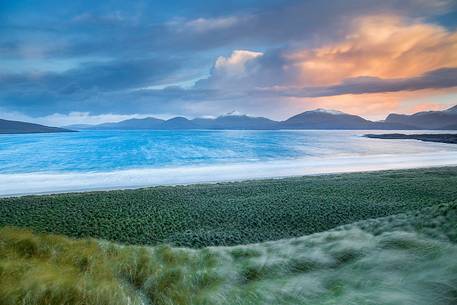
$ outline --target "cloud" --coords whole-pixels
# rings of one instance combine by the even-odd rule
[[[148,85],[159,84],[166,79],[180,68],[181,64],[178,59],[150,58],[143,59],[110,61],[101,63],[99,62],[88,62],[76,68],[60,72],[29,72],[0,74],[0,88],[3,92],[12,91],[30,92],[34,90],[51,91],[57,94],[71,94],[87,90],[104,91],[110,91],[114,90],[118,91]]]
[[[94,113],[106,112],[131,113],[130,108],[141,109],[145,114],[151,111],[136,100],[135,94],[129,92],[138,88],[153,85],[158,85],[178,76],[182,64],[179,59],[173,58],[143,58],[145,59],[109,61],[104,63],[96,62],[89,62],[76,68],[61,72],[46,72],[14,73],[0,74],[0,107],[14,111],[20,111],[32,115],[45,115],[58,112],[88,111]],[[156,99],[164,99],[163,96]]]
[[[25,121],[51,126],[66,126],[76,124],[98,124],[108,122],[116,122],[128,119],[135,118],[144,118],[153,115],[145,114],[120,114],[106,113],[97,115],[93,115],[89,112],[71,112],[66,114],[58,113],[54,113],[49,115],[38,117],[33,117],[25,115],[21,113],[15,112],[1,111],[2,115],[2,119],[7,119]]]
[[[337,95],[418,90],[434,88],[449,88],[457,86],[457,32],[451,32],[439,26],[418,22],[412,23],[394,16],[381,15],[360,18],[354,22],[352,27],[343,40],[311,49],[305,48],[290,50],[286,48],[269,50],[265,53],[236,50],[228,57],[219,57],[216,61],[209,77],[197,83],[196,88],[218,89],[222,93],[231,88],[236,88],[237,92],[245,91],[247,96],[258,95],[317,97]]]
[[[212,18],[202,18],[202,17],[190,20],[185,21],[177,20],[170,22],[169,25],[172,29],[178,32],[183,32],[190,33],[188,32],[204,33],[219,30],[224,30],[232,27],[242,22],[245,22],[249,17],[233,16],[222,16],[224,17]]]
[[[337,83],[346,78],[365,76],[371,76],[383,78],[402,77],[410,77],[419,75],[428,71],[445,67],[457,67],[457,33],[448,31],[444,28],[436,25],[415,22],[411,23],[396,16],[382,15],[363,17],[354,22],[352,31],[348,32],[344,40],[319,47],[311,50],[305,49],[289,52],[285,55],[289,62],[290,69],[297,73],[298,83],[320,85]]]
[[[444,105],[440,103],[434,103],[430,102],[432,103],[426,103],[414,105],[411,109],[410,113],[416,113],[426,111],[440,111],[450,108],[446,106],[448,105]]]
[[[428,105],[435,104],[440,104],[441,108],[434,106],[430,109],[445,109],[455,105],[457,98],[457,88],[450,88],[448,89],[426,89],[414,91],[383,92],[377,93],[349,94],[345,94],[333,96],[315,97],[310,98],[306,97],[291,97],[287,98],[290,109],[308,109],[323,108],[339,110],[363,116],[370,119],[381,120],[385,118],[388,113],[414,113],[418,110],[428,109]]]
[[[254,48],[259,45],[266,46],[278,46],[292,43],[305,44],[332,41],[344,35],[350,25],[348,21],[363,16],[384,13],[411,18],[425,18],[445,13],[455,8],[455,0],[396,0],[374,1],[353,0],[275,1],[237,1],[233,3],[223,3],[211,4],[207,2],[175,3],[146,2],[130,3],[114,0],[108,4],[90,2],[90,5],[67,5],[54,1],[45,1],[24,12],[14,7],[6,5],[2,11],[5,16],[0,24],[0,49],[7,51],[10,57],[21,58],[20,49],[38,50],[43,58],[85,56],[131,56],[153,51],[157,53],[187,53],[199,50],[207,52],[221,47],[232,48]]]
[[[412,91],[426,89],[433,89],[457,87],[457,68],[443,68],[425,73],[421,76],[408,78],[383,79],[375,77],[359,77],[346,79],[340,84],[332,86],[322,87],[309,87],[296,90],[286,90],[283,92],[276,90],[276,92],[290,96],[315,97],[320,96],[332,96],[346,94],[380,93],[385,92]]]
[[[264,52],[256,52],[245,50],[235,50],[229,57],[220,57],[216,60],[209,77],[198,82],[195,87],[218,90],[223,94],[230,90],[265,96],[269,94],[279,96],[284,95],[313,97],[346,94],[355,94],[425,89],[430,88],[448,88],[457,86],[457,32],[451,32],[439,26],[418,22],[410,22],[394,16],[381,15],[361,18],[355,21],[351,29],[342,40],[314,48],[303,48],[292,50],[287,48],[268,50]]]
[[[213,73],[218,74],[224,74],[230,77],[239,77],[244,75],[246,71],[246,63],[251,60],[263,55],[263,52],[257,52],[245,50],[236,50],[228,57],[222,56],[218,57],[214,65]]]
[[[457,66],[456,31],[429,21],[455,8],[455,0],[397,0],[375,1],[350,0],[342,1],[239,1],[223,3],[194,2],[190,5],[183,3],[144,2],[132,4],[115,0],[108,5],[100,3],[79,6],[67,5],[63,11],[56,2],[48,0],[33,9],[3,11],[0,26],[0,51],[4,56],[0,62],[9,61],[8,69],[0,73],[0,106],[11,111],[20,111],[32,116],[46,116],[55,113],[88,112],[92,115],[104,113],[122,114],[139,113],[173,113],[187,115],[215,115],[235,109],[258,115],[282,115],[298,109],[294,101],[327,96],[375,94],[385,92],[421,91],[430,88],[446,88],[455,86],[455,70]],[[186,88],[173,86],[162,89],[166,84],[186,83]],[[191,81],[200,78],[193,87]]]
[[[262,52],[251,51],[247,50],[234,50],[228,57],[220,56],[217,58],[211,70],[208,78],[200,80],[195,84],[195,88],[224,90],[235,89],[242,90],[245,86],[242,84],[249,84],[251,76],[253,72],[253,68],[251,64],[254,64],[256,59],[263,56]]]

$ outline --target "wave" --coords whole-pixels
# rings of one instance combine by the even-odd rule
[[[354,156],[318,157],[273,161],[194,166],[147,168],[122,170],[107,172],[65,172],[0,174],[0,196],[16,196],[20,195],[86,191],[137,188],[151,186],[222,182],[227,181],[238,181],[251,179],[274,178],[322,174],[373,171],[457,165],[456,153],[448,152],[431,153],[403,155],[378,155]]]
[[[19,195],[85,191],[94,190],[123,189],[162,185],[205,183],[254,179],[323,174],[371,171],[457,165],[457,160],[454,153],[444,152],[409,155],[384,155],[327,157],[323,158],[313,157],[298,159],[274,161],[196,166],[150,168],[122,170],[107,172],[71,172],[0,174],[0,196],[15,196]]]

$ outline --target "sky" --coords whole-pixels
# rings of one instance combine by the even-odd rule
[[[169,118],[174,116],[199,117],[212,117],[233,111],[280,120],[304,111],[319,108],[339,110],[375,120],[383,119],[389,113],[411,113],[427,110],[442,110],[457,104],[457,0],[388,0],[380,1],[358,0],[256,0],[214,1],[187,0],[165,1],[52,1],[0,0],[0,118],[22,120],[58,126],[81,123],[93,124],[147,116]]]

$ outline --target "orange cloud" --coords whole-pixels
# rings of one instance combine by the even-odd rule
[[[423,23],[407,23],[398,16],[378,16],[364,17],[355,21],[352,32],[342,41],[310,50],[305,49],[291,52],[285,56],[291,63],[284,68],[298,74],[297,85],[325,85],[336,84],[346,78],[362,76],[373,76],[383,78],[397,78],[417,76],[431,70],[446,67],[457,67],[457,33],[448,31],[441,26]]]
[[[438,103],[422,103],[412,107],[412,111],[410,112],[415,113],[425,111],[440,111],[448,108],[450,108],[445,105]]]
[[[452,89],[430,89],[414,91],[407,91],[387,93],[357,94],[348,94],[335,96],[311,98],[291,98],[291,103],[295,109],[308,110],[320,108],[334,109],[376,120],[384,119],[387,114],[392,113],[413,113],[426,110],[442,110],[457,104],[457,100],[449,99],[450,95],[457,97],[457,88]]]

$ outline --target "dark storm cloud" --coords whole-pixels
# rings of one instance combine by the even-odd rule
[[[74,1],[68,2],[43,0],[35,3],[27,1],[0,1],[0,65],[8,63],[8,70],[0,69],[0,108],[32,115],[42,115],[75,111],[129,113],[173,112],[182,113],[195,111],[200,103],[210,103],[208,110],[219,103],[265,107],[258,99],[245,100],[248,96],[265,94],[248,88],[288,84],[293,75],[286,73],[280,68],[288,62],[280,55],[282,49],[310,47],[345,37],[355,17],[382,13],[402,16],[407,19],[432,18],[439,23],[440,16],[455,8],[455,0],[397,0],[375,1],[358,0],[280,1],[269,0],[203,1],[112,1],[108,2],[90,1]],[[303,89],[296,94],[318,96],[344,93],[381,92],[379,90],[416,90],[420,87],[437,86],[441,74],[441,88],[451,85],[456,75],[438,71],[413,80],[398,80],[366,79],[354,79],[333,87]],[[220,55],[230,54],[234,48],[261,51],[265,54],[246,66],[253,74],[234,80],[213,71],[206,77],[213,61]],[[188,89],[174,87],[152,90],[141,90],[146,87],[184,81],[190,79],[201,78],[197,85]],[[55,71],[50,62],[57,59],[67,63],[69,67],[66,71]],[[271,92],[270,101],[277,96],[277,92]],[[39,68],[28,66],[32,60]]]
[[[333,86],[323,87],[311,87],[287,91],[280,93],[287,96],[308,97],[313,97],[332,96],[346,94],[357,94],[374,93],[387,92],[412,91],[426,89],[437,89],[457,87],[457,68],[443,68],[426,73],[418,77],[399,79],[382,79],[374,77],[359,77],[344,80],[341,84]]]
[[[272,44],[299,43],[333,39],[344,34],[350,20],[356,16],[383,13],[394,13],[411,17],[433,16],[447,10],[454,1],[446,0],[425,1],[417,0],[408,0],[368,1],[356,0],[338,1],[322,0],[320,1],[250,1],[244,5],[240,2],[233,4],[224,3],[201,5],[191,2],[170,9],[176,9],[175,15],[163,16],[159,15],[160,10],[168,11],[166,4],[160,5],[143,4],[130,6],[115,0],[114,5],[106,6],[94,4],[95,8],[82,5],[63,10],[57,2],[54,6],[36,7],[37,13],[45,9],[49,10],[40,18],[29,12],[24,19],[20,13],[14,14],[6,22],[0,23],[1,38],[0,45],[8,46],[17,52],[17,56],[21,56],[20,49],[45,40],[43,55],[53,57],[59,56],[104,55],[110,57],[121,54],[136,55],[143,52],[174,52],[179,53],[216,48],[237,46],[252,47],[258,46],[267,47]],[[194,11],[199,7],[203,8],[198,12]],[[198,28],[199,21],[203,26]],[[54,46],[49,40],[54,40]]]
[[[98,112],[103,107],[105,111],[109,107],[112,97],[136,88],[153,84],[158,84],[181,68],[182,62],[175,58],[149,59],[130,60],[90,63],[86,63],[77,68],[60,73],[52,72],[21,73],[15,74],[0,74],[0,106],[7,108],[12,108],[29,113],[40,114],[52,113],[58,111],[75,111],[81,107],[88,111]],[[125,110],[129,108],[128,104],[134,104],[135,100],[124,100]],[[106,101],[102,99],[109,97]]]
[[[236,91],[225,88],[229,81],[218,79],[214,86],[208,86],[204,81],[191,88],[172,86],[161,89],[133,89],[139,83],[146,84],[154,80],[147,71],[155,70],[155,80],[160,80],[170,72],[170,66],[163,62],[159,65],[153,61],[130,62],[90,66],[84,70],[71,70],[67,73],[38,76],[10,75],[1,77],[0,98],[10,102],[19,111],[38,116],[56,112],[87,111],[95,114],[108,113],[149,113],[153,111],[159,113],[181,113],[183,108],[192,113],[192,105],[203,103],[216,109],[218,104],[221,109],[230,109],[230,107],[247,106],[251,109],[260,104],[272,109],[280,103],[279,97],[320,97],[347,94],[357,94],[435,89],[457,87],[457,68],[448,68],[435,70],[418,77],[399,79],[383,79],[372,77],[360,77],[343,80],[341,84],[332,86],[310,87],[298,89],[258,89],[252,90],[250,86],[241,87]],[[118,73],[124,74],[125,78],[119,77]],[[134,70],[135,77],[131,77]]]
[[[72,93],[79,90],[96,89],[104,91],[122,90],[154,84],[159,82],[180,68],[181,62],[177,58],[143,59],[109,61],[109,62],[84,63],[80,67],[60,73],[50,72],[44,72],[28,73],[0,75],[0,89],[5,90],[13,90],[16,88],[21,88],[21,90],[36,90],[41,88],[50,91],[58,92],[63,94],[68,93]]]

